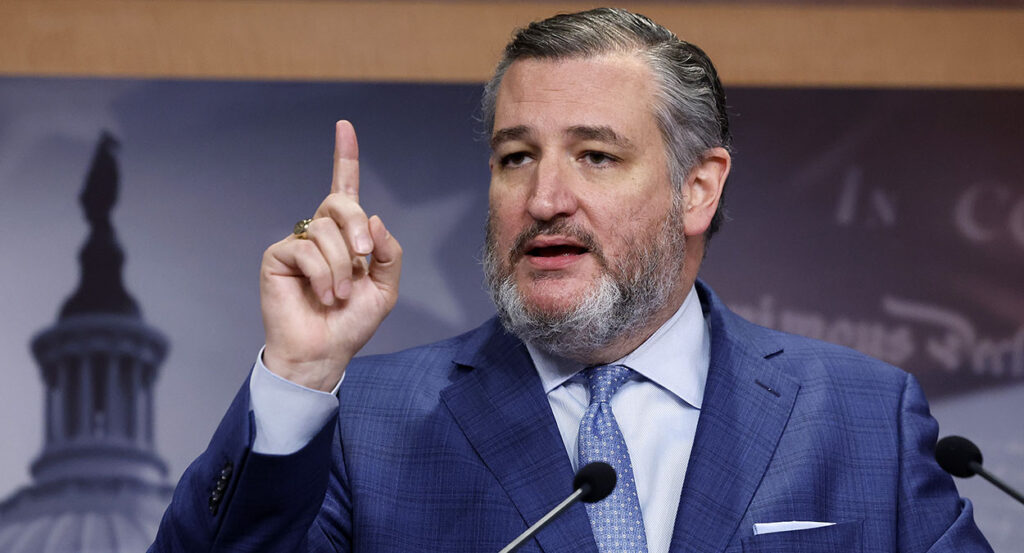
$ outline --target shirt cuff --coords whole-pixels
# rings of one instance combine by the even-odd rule
[[[280,377],[269,370],[262,362],[263,347],[261,348],[250,378],[250,408],[253,412],[256,426],[256,434],[252,451],[263,454],[286,455],[302,449],[322,428],[338,408],[337,392],[344,375],[330,393],[307,388]]]

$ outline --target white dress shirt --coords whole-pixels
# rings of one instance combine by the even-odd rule
[[[612,398],[611,405],[629,451],[647,536],[649,553],[667,553],[702,402],[710,357],[710,334],[695,289],[691,289],[678,311],[638,348],[615,363],[629,366],[639,375],[623,385]],[[261,351],[250,381],[251,406],[256,423],[255,452],[270,454],[291,454],[307,444],[337,408],[337,387],[330,393],[307,389],[277,376],[263,366]],[[529,352],[537,369],[573,468],[578,471],[577,442],[580,421],[589,403],[589,392],[580,372],[584,365],[548,354],[527,344]]]
[[[649,553],[668,553],[670,542],[703,397],[710,356],[710,336],[695,289],[691,290],[678,311],[636,350],[613,363],[626,365],[638,373],[638,377],[626,382],[612,397],[610,404],[628,449],[646,532]],[[579,363],[557,358],[527,345],[541,379],[574,470],[578,470],[577,440],[580,422],[589,402],[589,392],[581,371],[584,367]]]

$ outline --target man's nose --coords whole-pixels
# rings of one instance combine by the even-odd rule
[[[577,206],[577,198],[572,183],[571,168],[567,166],[565,162],[548,156],[538,161],[533,178],[532,189],[527,205],[527,209],[532,218],[539,221],[549,221],[561,216],[568,217],[575,213]]]

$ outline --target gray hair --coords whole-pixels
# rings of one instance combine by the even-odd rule
[[[677,192],[681,190],[691,169],[701,161],[708,150],[715,147],[730,148],[731,142],[724,90],[711,60],[699,47],[679,39],[675,34],[645,16],[614,8],[600,8],[571,14],[561,14],[529,25],[518,30],[508,44],[491,80],[486,84],[481,105],[483,119],[487,129],[493,132],[497,93],[504,75],[513,62],[520,59],[563,59],[588,57],[617,52],[635,52],[649,63],[656,84],[654,114],[670,154],[669,171]],[[705,234],[708,240],[720,226],[724,218],[722,200]]]

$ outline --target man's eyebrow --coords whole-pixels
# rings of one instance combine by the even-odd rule
[[[492,151],[505,142],[522,139],[532,133],[528,127],[524,125],[517,126],[500,129],[494,132],[489,142]]]
[[[565,134],[579,140],[590,140],[612,144],[623,148],[632,149],[634,144],[628,138],[617,133],[610,126],[598,126],[578,125],[567,128]],[[523,140],[533,133],[531,128],[523,125],[500,129],[495,131],[490,140],[490,147],[492,151],[505,142],[516,140]]]
[[[628,138],[617,133],[610,127],[606,126],[582,126],[573,126],[566,130],[566,134],[581,140],[590,140],[608,143],[622,147],[632,149],[634,145]]]

